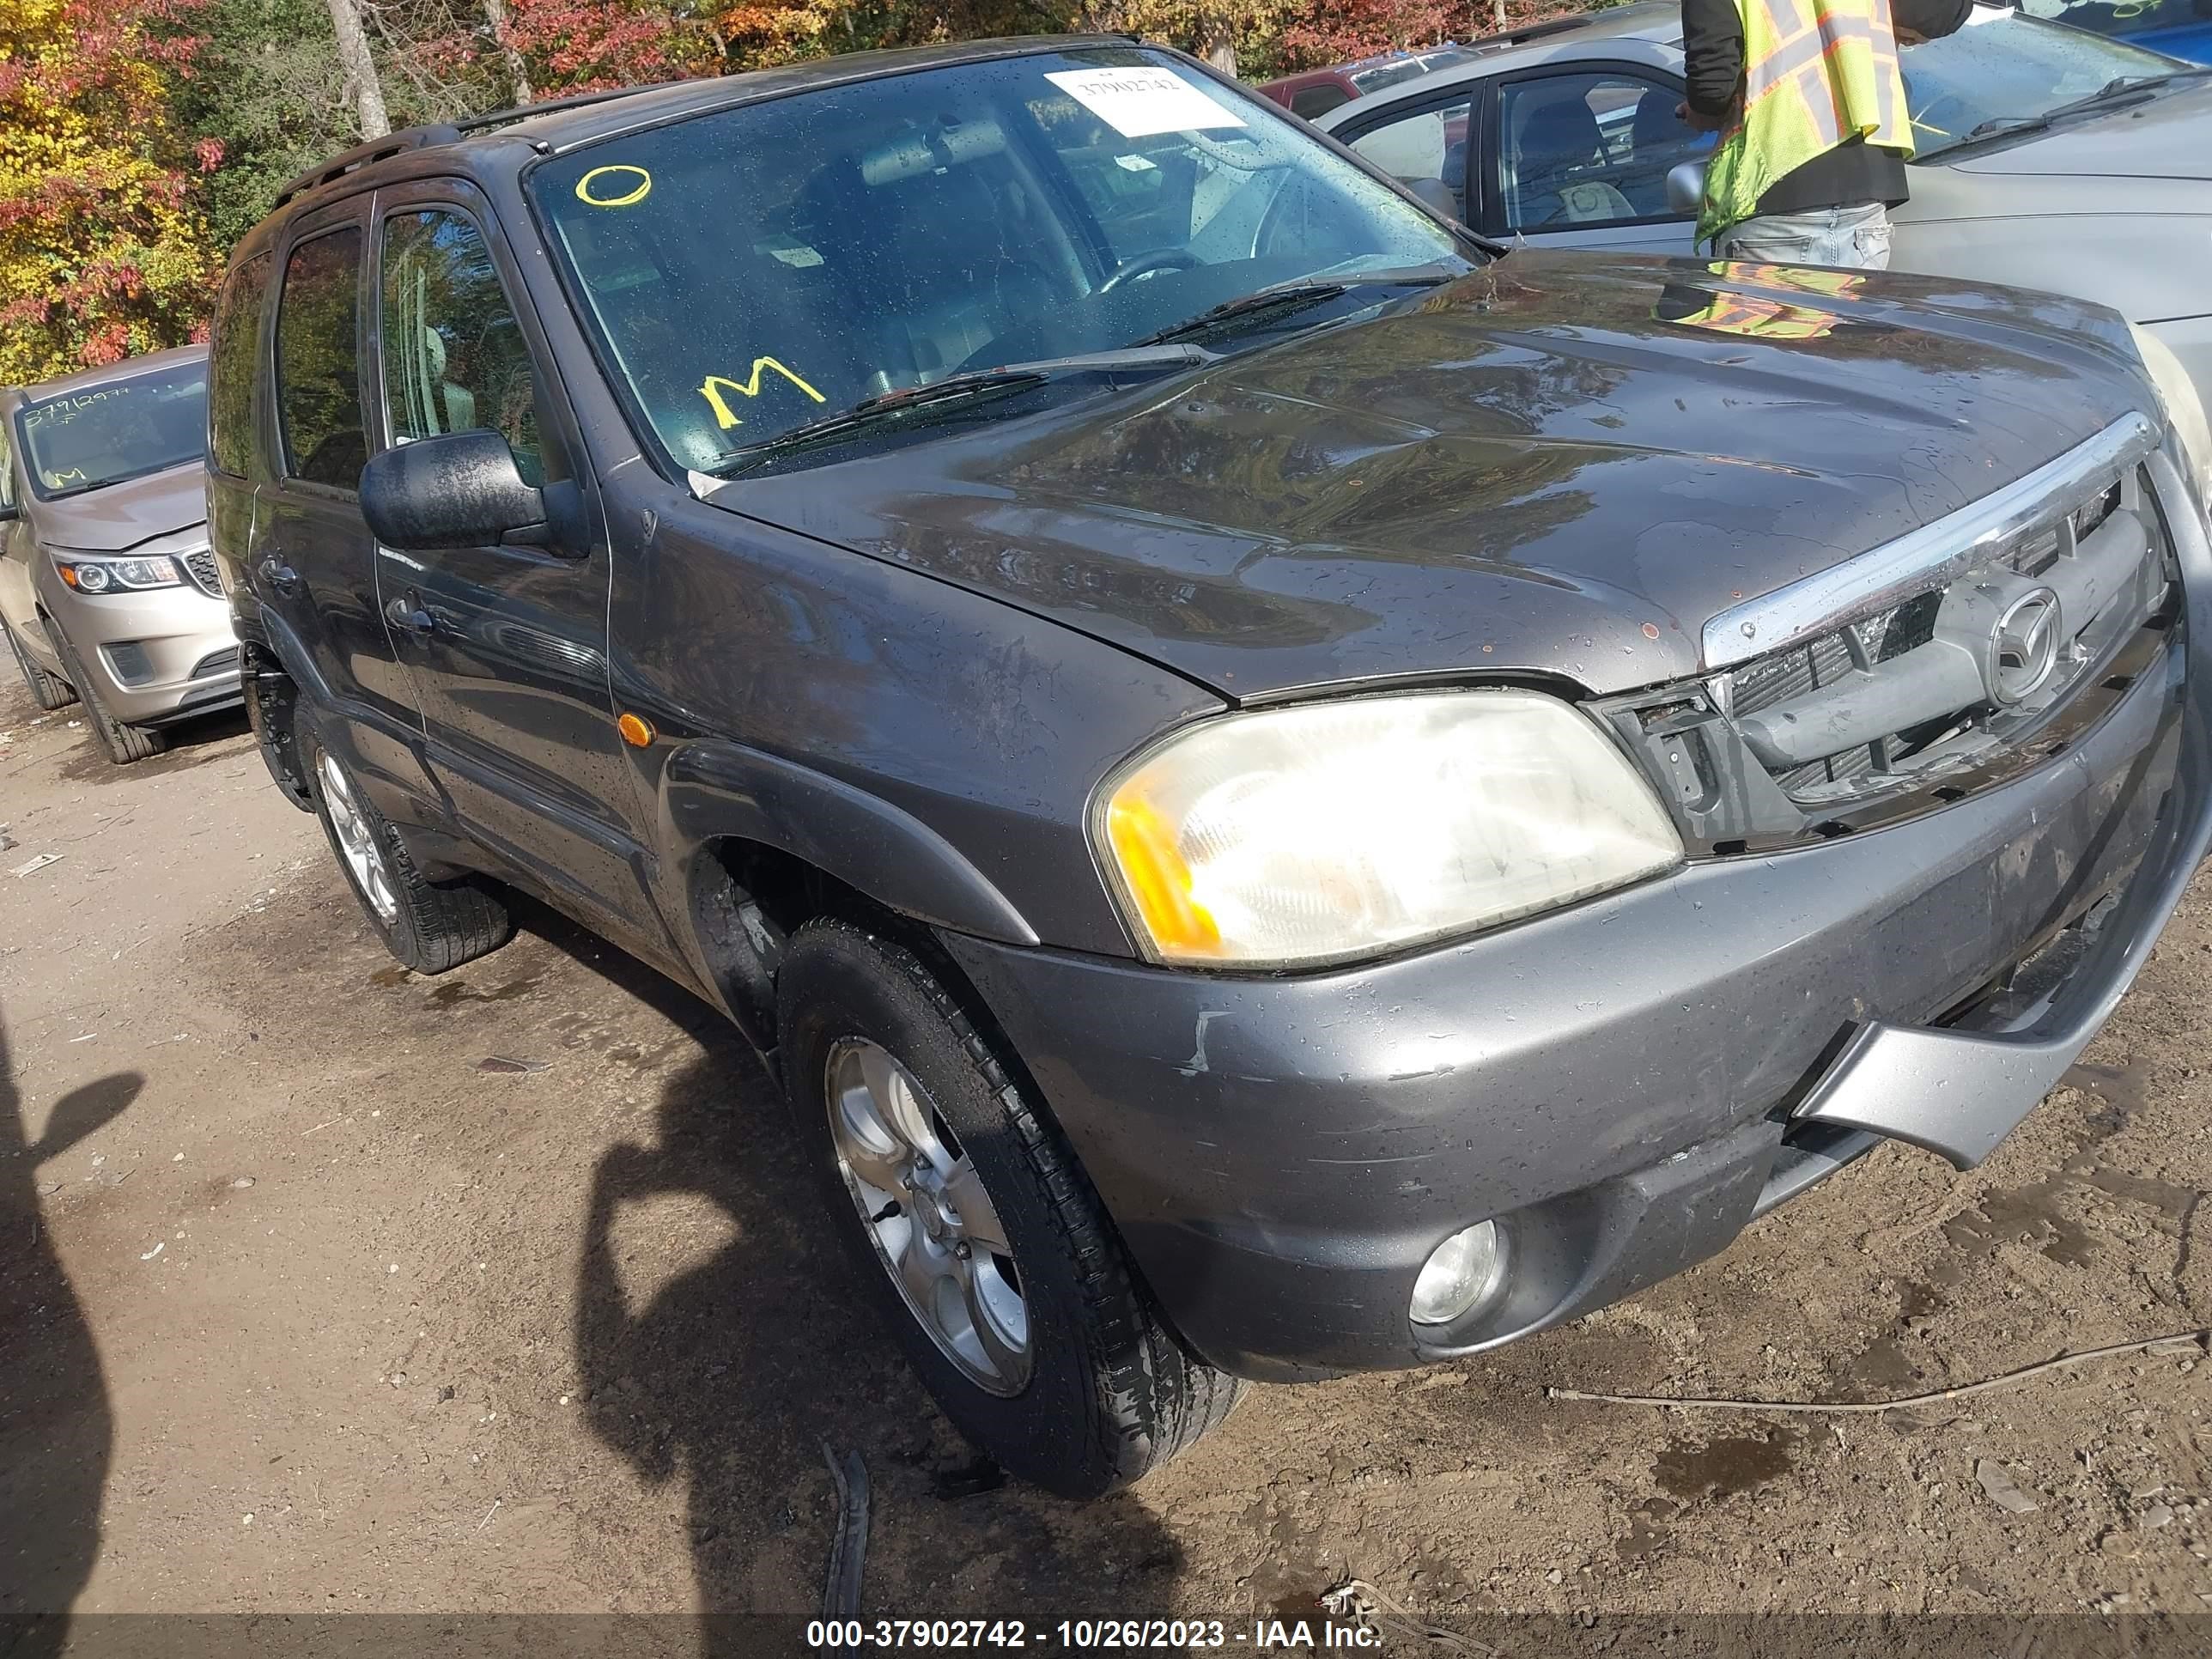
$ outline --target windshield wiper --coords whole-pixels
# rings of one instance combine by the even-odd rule
[[[2212,67],[2197,67],[2149,76],[2123,76],[2113,79],[2094,93],[2039,114],[2000,116],[1983,122],[1966,134],[1966,142],[1999,135],[2043,130],[2060,118],[2096,111],[2112,106],[2116,100],[2139,101],[2161,88],[2212,74]]]
[[[1243,319],[1325,301],[1361,286],[1425,287],[1440,285],[1464,273],[1440,265],[1420,265],[1352,273],[1338,277],[1299,279],[1274,284],[1231,300],[1135,343],[1138,347],[1160,344],[1210,331],[1225,321]]]
[[[935,381],[875,394],[840,413],[788,430],[773,438],[734,451],[705,472],[722,477],[774,455],[842,436],[908,411],[964,402],[983,396],[1036,385],[1063,374],[1195,367],[1215,361],[1217,355],[1196,346],[1146,343],[1139,346],[1015,363],[957,374]]]
[[[46,495],[43,499],[49,501],[60,501],[153,475],[185,465],[199,458],[191,454],[176,459],[161,461],[142,467],[87,481]]]
[[[2064,106],[2063,109],[2077,109],[2095,105],[2117,95],[2126,93],[2154,90],[2178,82],[2212,75],[2212,66],[2200,66],[2151,75],[2128,75],[2117,77],[2088,97]]]

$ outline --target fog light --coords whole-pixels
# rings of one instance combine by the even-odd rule
[[[1494,1222],[1486,1220],[1450,1236],[1438,1246],[1421,1268],[1411,1298],[1411,1317],[1415,1322],[1425,1325],[1447,1325],[1464,1316],[1490,1294],[1502,1277],[1506,1260],[1503,1237]]]

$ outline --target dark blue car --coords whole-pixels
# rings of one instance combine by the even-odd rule
[[[2195,62],[2212,64],[2212,0],[2030,0],[2022,9],[2030,13]]]

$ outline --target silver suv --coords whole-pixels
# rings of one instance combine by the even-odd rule
[[[209,547],[203,471],[206,421],[207,349],[195,345],[0,393],[0,629],[40,708],[53,710],[82,698],[90,726],[110,759],[119,764],[143,759],[165,748],[167,725],[240,702],[236,644]]]

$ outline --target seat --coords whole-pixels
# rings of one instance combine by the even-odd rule
[[[1579,82],[1571,82],[1556,90],[1528,95],[1516,104],[1516,134],[1513,144],[1514,167],[1510,197],[1514,229],[1529,230],[1636,217],[1634,207],[1610,183],[1582,175],[1602,160],[1602,134]]]
[[[1669,212],[1665,177],[1670,167],[1692,153],[1694,135],[1675,112],[1675,100],[1658,88],[1650,88],[1642,93],[1630,125],[1630,160],[1626,169],[1615,169],[1612,179],[1639,218],[1663,216]]]

